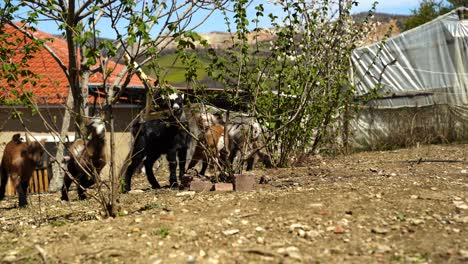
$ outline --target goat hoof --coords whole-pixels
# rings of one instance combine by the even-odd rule
[[[179,189],[179,185],[178,182],[171,182],[170,184],[170,188],[173,189]]]

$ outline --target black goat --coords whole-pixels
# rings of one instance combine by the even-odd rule
[[[169,181],[171,187],[177,187],[178,185],[176,174],[177,162],[177,157],[179,160],[179,180],[185,173],[185,168],[187,151],[190,140],[190,136],[186,131],[187,123],[183,109],[183,97],[176,93],[165,98],[161,96],[164,100],[163,103],[169,107],[169,112],[165,112],[167,116],[159,116],[154,119],[142,123],[139,121],[135,122],[132,127],[132,134],[135,139],[134,145],[130,156],[131,160],[126,170],[122,188],[124,193],[131,190],[131,178],[141,162],[144,162],[147,178],[153,189],[161,188],[153,173],[153,164],[159,159],[162,154],[166,154],[169,165],[170,174]]]

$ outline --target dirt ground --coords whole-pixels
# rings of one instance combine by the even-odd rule
[[[316,156],[302,167],[253,171],[257,178],[263,177],[270,180],[252,192],[209,192],[195,193],[170,190],[150,190],[144,176],[134,176],[133,192],[120,196],[122,209],[116,219],[102,219],[98,204],[95,200],[77,201],[76,191],[71,193],[71,203],[59,201],[59,194],[33,195],[30,199],[31,206],[26,209],[15,209],[17,199],[12,197],[0,202],[0,260],[8,263],[278,263],[468,263],[468,164],[466,160],[468,145],[433,145],[385,152],[366,152],[332,158]],[[167,184],[167,174],[157,173],[161,183]]]

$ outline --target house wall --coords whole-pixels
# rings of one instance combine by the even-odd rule
[[[11,139],[14,134],[18,133],[25,134],[26,130],[30,131],[33,137],[37,136],[44,137],[51,136],[57,133],[52,133],[52,130],[59,131],[62,125],[62,121],[64,110],[63,108],[42,108],[40,114],[33,114],[26,108],[18,108],[16,109],[4,107],[0,109],[0,160],[2,156],[5,146]],[[115,120],[115,144],[116,148],[115,155],[116,164],[118,173],[130,149],[132,139],[129,130],[129,125],[137,115],[139,110],[135,108],[118,108],[114,110]],[[46,148],[50,155],[47,156],[54,156],[56,151],[57,143],[47,142]],[[110,133],[106,133],[107,145],[107,153],[110,154]],[[104,178],[109,174],[107,165],[103,170],[102,175]],[[15,110],[22,113],[20,118],[13,118]],[[73,126],[70,126],[68,136],[74,136]],[[53,175],[50,170],[49,175]],[[45,156],[44,159],[49,158]]]
[[[52,130],[60,131],[62,125],[62,121],[64,113],[64,108],[57,108],[53,107],[40,109],[40,114],[32,114],[29,109],[22,107],[15,108],[9,107],[2,107],[0,110],[0,132],[25,131],[25,126],[30,132],[42,133],[46,133]],[[120,107],[113,110],[114,116],[115,132],[123,132],[128,131],[128,127],[139,112],[138,108],[125,107],[125,108]],[[20,113],[21,118],[15,118],[15,113]],[[70,124],[69,131],[73,131],[73,125]]]

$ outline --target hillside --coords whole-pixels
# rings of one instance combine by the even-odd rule
[[[376,13],[373,18],[376,22],[375,27],[363,44],[368,45],[383,39],[391,27],[390,36],[398,35],[401,31],[405,20],[408,16],[382,13]],[[171,61],[168,57],[175,59],[174,53],[175,45],[169,47],[169,48],[160,59],[160,67],[163,67],[165,72],[167,72],[167,80],[175,85],[184,85],[184,68],[180,61]],[[206,40],[212,48],[220,50],[225,49],[232,44],[232,38],[230,34],[225,32],[212,32],[210,33],[200,34],[202,38]],[[254,32],[248,36],[251,44],[256,43],[254,41],[267,42],[275,38],[272,32],[268,30],[264,30],[260,32]],[[211,87],[217,86],[216,83],[211,81],[206,78],[206,73],[202,70],[199,71],[200,76],[199,80],[207,85]],[[364,12],[353,15],[354,19],[357,21],[363,21],[368,14]],[[202,64],[206,66],[208,64],[208,60],[205,55],[200,55]]]

